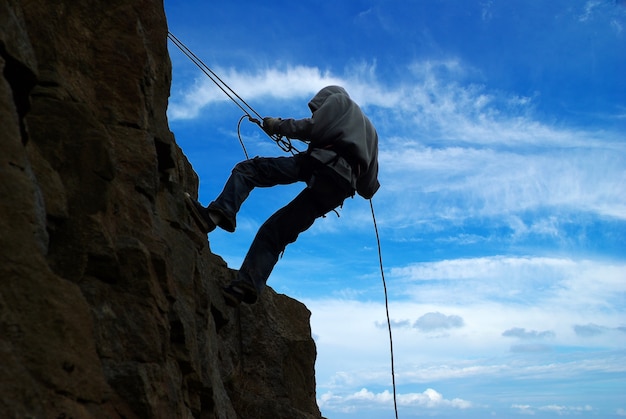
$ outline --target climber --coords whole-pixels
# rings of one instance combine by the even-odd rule
[[[254,187],[268,187],[300,181],[306,182],[306,188],[289,203],[271,216],[259,229],[235,279],[223,290],[226,302],[233,307],[242,302],[253,305],[261,293],[272,270],[287,245],[294,242],[300,233],[308,229],[316,219],[342,205],[346,198],[354,196],[355,192],[369,200],[379,188],[378,176],[378,137],[374,126],[344,89],[338,86],[327,86],[319,91],[308,104],[312,117],[297,120],[268,117],[263,119],[262,129],[270,135],[277,134],[301,140],[308,143],[308,150],[290,157],[254,158],[240,162],[235,166],[220,195],[207,207],[186,196],[192,214],[202,230],[206,233],[213,231],[217,226],[229,232],[234,232],[236,227],[236,215],[242,204]]]

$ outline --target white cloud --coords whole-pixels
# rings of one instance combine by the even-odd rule
[[[489,257],[447,260],[412,264],[405,267],[392,268],[390,273],[395,278],[415,281],[432,280],[453,280],[476,279],[486,280],[500,278],[505,278],[509,280],[516,278],[531,278],[536,275],[540,275],[546,279],[563,276],[564,272],[568,273],[575,269],[578,263],[569,259],[546,258],[540,257],[517,257],[495,256]]]
[[[555,404],[535,407],[526,404],[522,405],[520,404],[516,404],[511,406],[512,409],[517,410],[517,413],[525,414],[530,415],[535,415],[539,411],[543,411],[548,412],[555,413],[560,416],[563,415],[579,415],[584,412],[591,412],[594,410],[591,405],[577,406],[569,406],[559,405]]]
[[[276,98],[284,100],[300,99],[311,95],[326,85],[344,83],[341,79],[314,67],[296,66],[288,66],[282,69],[267,68],[255,73],[247,72],[240,72],[234,69],[215,69],[216,74],[238,95],[247,102],[261,97]],[[230,100],[226,94],[207,76],[196,80],[180,97],[174,97],[170,103],[168,114],[170,120],[191,119],[199,117],[203,108],[211,103],[224,102]],[[236,96],[226,87],[227,92],[237,101]]]
[[[347,412],[369,408],[390,407],[393,402],[393,394],[387,390],[379,393],[375,393],[363,387],[362,389],[354,393],[346,395],[339,395],[329,392],[322,394],[318,400],[318,404],[322,410]],[[471,402],[459,398],[449,399],[444,398],[442,394],[430,388],[421,393],[412,393],[398,394],[396,398],[398,406],[407,407],[417,407],[429,409],[453,408],[456,409],[467,409],[474,406]]]
[[[594,410],[591,406],[587,405],[583,406],[574,406],[552,405],[546,405],[548,406],[543,406],[538,409],[542,410],[554,412],[561,414],[572,412],[578,413],[581,412],[590,412]]]
[[[536,150],[532,152],[521,150],[517,152],[503,150],[468,148],[456,146],[446,147],[431,147],[408,140],[396,140],[396,144],[384,145],[380,156],[382,193],[391,202],[391,208],[406,208],[406,211],[385,212],[384,216],[394,220],[399,212],[406,222],[411,220],[415,223],[433,218],[443,220],[447,217],[456,220],[462,220],[469,217],[510,217],[511,221],[519,220],[515,215],[529,211],[567,212],[572,211],[594,213],[626,220],[626,161],[623,153],[616,150],[589,148],[554,151]],[[516,231],[526,234],[532,233],[559,234],[558,220],[553,217],[534,221],[534,225],[511,225]]]
[[[596,373],[619,374],[626,372],[626,367],[621,365],[625,358],[624,354],[617,351],[611,354],[607,352],[600,352],[593,354],[581,354],[573,356],[560,353],[553,348],[549,351],[538,346],[534,350],[529,346],[527,351],[520,350],[521,356],[511,355],[507,350],[506,356],[487,358],[488,354],[484,351],[485,358],[463,359],[460,355],[454,360],[443,360],[434,356],[430,359],[420,363],[404,363],[404,359],[399,359],[399,371],[396,377],[398,382],[403,384],[412,383],[433,383],[454,380],[461,380],[468,382],[475,380],[492,380],[496,382],[500,380],[506,381],[511,377],[527,380],[571,380],[572,378]],[[358,374],[351,375],[344,371],[344,378],[350,376],[350,383],[357,383],[364,378]],[[523,353],[552,352],[535,358],[525,357]]]
[[[592,18],[594,14],[596,9],[600,7],[602,4],[602,2],[597,0],[591,0],[593,1],[588,1],[585,3],[584,10],[580,16],[579,17],[579,21],[581,22],[585,22]]]
[[[515,404],[510,407],[518,411],[517,413],[529,415],[533,415],[536,413],[530,405]]]
[[[374,105],[385,108],[394,108],[403,97],[402,90],[389,90],[378,84],[375,71],[376,64],[361,63],[345,70],[348,77],[333,74],[318,68],[299,65],[289,65],[278,68],[265,68],[256,72],[240,71],[233,69],[218,69],[214,70],[228,87],[222,85],[235,100],[237,95],[247,102],[252,102],[260,98],[288,101],[294,100],[303,106],[319,90],[328,85],[343,85],[354,100],[362,106]],[[168,111],[169,120],[191,119],[199,117],[203,108],[208,105],[231,100],[209,77],[202,77],[195,80],[193,84],[172,98]]]
[[[454,296],[454,303],[469,305],[487,301],[498,304],[517,304],[548,308],[553,305],[554,312],[573,310],[574,314],[567,328],[571,327],[572,323],[589,324],[582,313],[601,313],[608,308],[614,309],[623,303],[623,294],[626,290],[626,267],[623,263],[586,260],[575,261],[567,258],[521,257],[496,256],[467,259],[460,259],[410,264],[406,266],[389,268],[390,293],[398,292],[434,304],[450,305],[450,295]],[[471,321],[465,314],[459,313],[467,325]],[[514,327],[531,326],[518,324],[509,326],[501,331]],[[535,327],[545,329],[546,324]],[[615,323],[612,327],[621,326]]]

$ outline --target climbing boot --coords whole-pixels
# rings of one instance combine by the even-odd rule
[[[194,199],[187,193],[185,193],[185,201],[187,205],[190,210],[191,214],[199,228],[206,234],[212,232],[216,227],[216,225],[210,217],[208,209],[202,206],[199,202]]]
[[[243,283],[239,283],[235,284],[231,284],[226,287],[222,289],[226,304],[230,306],[234,307],[238,306],[241,302],[248,304],[254,304],[257,300],[257,294],[255,289],[250,285]]]
[[[236,222],[235,217],[229,214],[213,202],[207,208],[210,213],[215,224],[224,230],[231,233],[235,231],[236,227]]]

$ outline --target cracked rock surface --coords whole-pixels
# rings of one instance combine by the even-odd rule
[[[310,312],[300,303],[268,288],[257,304],[236,310],[226,306],[219,289],[234,275],[194,225],[185,207],[183,193],[196,194],[199,179],[169,129],[166,113],[171,77],[163,3],[155,0],[117,0],[78,2],[71,0],[5,0],[0,5],[0,267],[0,418],[320,418],[315,396],[314,367],[316,352],[309,325]]]

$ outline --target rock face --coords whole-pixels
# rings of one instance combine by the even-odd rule
[[[167,44],[167,27],[161,0],[96,0],[85,2],[70,0],[5,0],[0,3],[0,273],[0,418],[320,418],[315,398],[314,364],[316,353],[309,326],[309,312],[301,303],[267,289],[258,304],[234,310],[225,305],[219,288],[235,274],[211,251],[207,238],[196,229],[184,205],[183,192],[197,190],[198,178],[169,131],[166,112],[171,76]]]

